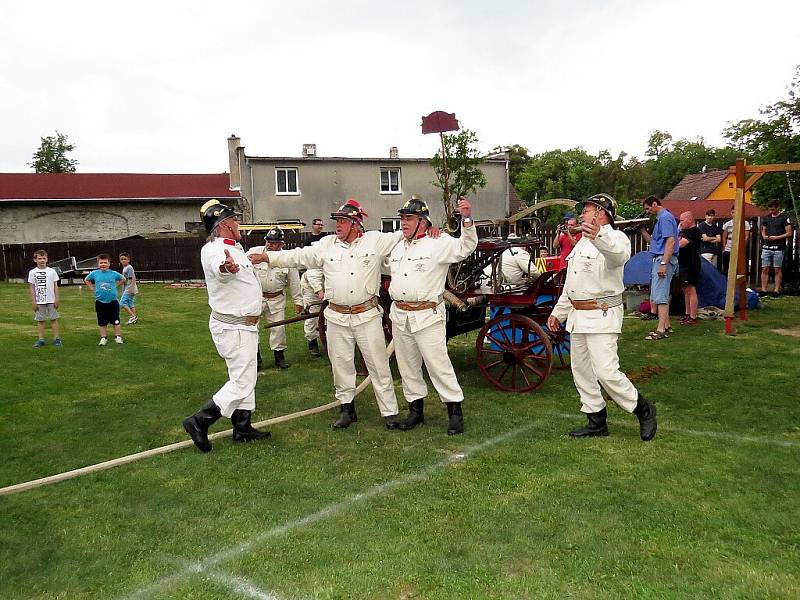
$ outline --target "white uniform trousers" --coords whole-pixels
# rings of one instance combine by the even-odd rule
[[[570,350],[571,368],[575,385],[579,393],[582,404],[581,411],[585,413],[595,413],[601,411],[606,405],[601,392],[601,386],[616,403],[624,410],[631,413],[637,405],[638,392],[625,374],[620,371],[617,344],[619,333],[570,333]]]
[[[327,349],[332,368],[335,390],[335,396],[341,404],[351,403],[354,398],[356,385],[355,348],[357,344],[365,361],[377,402],[382,416],[398,415],[398,407],[386,347],[381,318],[375,318],[358,325],[343,326],[328,320],[326,324]]]
[[[273,323],[278,321],[285,320],[285,307],[286,299],[285,294],[276,298],[262,301],[262,315],[267,323]],[[287,339],[284,325],[269,329],[269,345],[271,350],[285,350],[287,346]]]
[[[321,306],[319,297],[309,288],[303,285],[302,290],[303,307],[311,314],[319,314]],[[311,341],[319,337],[318,318],[309,318],[304,321],[304,336],[307,341]]]
[[[257,378],[257,369],[256,360],[259,338],[258,331],[253,331],[242,329],[223,329],[222,324],[212,319],[210,325],[212,339],[220,356],[225,360],[228,371],[229,380],[211,397],[220,409],[222,415],[229,418],[236,409],[251,410],[255,410],[255,389]]]
[[[402,387],[406,401],[410,402],[427,396],[427,387],[422,370],[423,360],[433,385],[443,403],[462,402],[464,397],[448,355],[446,338],[445,321],[440,321],[416,332],[412,332],[394,323],[392,329],[398,366],[402,379]]]

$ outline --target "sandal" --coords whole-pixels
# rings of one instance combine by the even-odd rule
[[[648,333],[648,335],[643,339],[648,340],[657,340],[666,339],[669,335],[665,332],[653,331]]]

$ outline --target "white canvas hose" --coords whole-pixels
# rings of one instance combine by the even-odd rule
[[[194,443],[190,439],[117,458],[107,461],[34,480],[22,483],[0,488],[0,497],[71,479],[79,476],[104,470],[154,456],[167,453],[184,448],[193,447]],[[253,427],[262,427],[276,424],[323,412],[341,405],[337,400],[320,406],[268,419],[255,423]],[[214,440],[232,436],[233,429],[213,433],[208,436],[209,440]],[[368,375],[355,390],[355,396],[366,389],[372,383]],[[386,348],[390,358],[394,351],[394,345],[392,340]]]

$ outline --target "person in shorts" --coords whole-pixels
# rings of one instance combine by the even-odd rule
[[[782,280],[782,266],[787,243],[786,240],[792,237],[792,226],[788,216],[780,211],[780,204],[778,200],[774,199],[768,203],[769,214],[761,219],[760,233],[762,240],[762,246],[761,261],[762,265],[761,276],[761,285],[762,293],[767,293],[770,268],[774,269],[774,288],[771,294],[774,298],[780,295]]]
[[[701,253],[702,235],[699,228],[695,224],[695,220],[692,211],[681,212],[679,223],[681,235],[679,242],[680,253],[678,257],[679,269],[679,277],[684,297],[686,315],[679,321],[681,325],[690,326],[697,325],[698,296],[697,289],[701,268]]]
[[[656,216],[656,223],[651,235],[642,229],[642,234],[650,244],[649,251],[653,258],[650,293],[651,305],[657,306],[658,324],[656,330],[649,333],[645,339],[652,340],[659,340],[668,337],[672,330],[669,318],[670,291],[672,279],[677,270],[679,250],[677,221],[664,207],[656,196],[651,195],[645,199],[643,205],[646,212]]]
[[[135,306],[135,298],[138,293],[138,286],[134,268],[131,264],[130,253],[124,252],[119,255],[120,263],[122,267],[122,274],[126,280],[126,284],[119,302],[121,306],[130,316],[126,324],[134,324],[138,322],[138,317],[137,310]]]
[[[93,291],[95,299],[95,307],[100,335],[99,345],[104,347],[107,343],[107,325],[114,325],[115,341],[118,345],[123,343],[119,315],[120,306],[117,297],[117,287],[126,282],[123,275],[110,269],[111,260],[109,254],[100,254],[97,258],[98,268],[88,274],[84,280],[87,286]]]
[[[58,282],[60,278],[55,270],[47,266],[48,256],[46,250],[40,249],[33,253],[36,267],[30,270],[28,277],[34,317],[38,325],[38,338],[33,347],[40,348],[45,345],[45,321],[50,320],[53,337],[53,345],[60,348],[62,344],[59,334],[59,326],[57,309],[59,305],[59,293]]]

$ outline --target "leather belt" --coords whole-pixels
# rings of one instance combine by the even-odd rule
[[[417,311],[429,309],[434,309],[438,307],[438,303],[430,301],[403,301],[395,300],[394,304],[400,309],[408,311]]]
[[[276,292],[263,292],[262,294],[263,298],[270,299],[276,298],[283,295],[285,291],[280,291]]]
[[[360,304],[350,306],[331,303],[327,304],[329,308],[336,312],[344,314],[359,314],[378,306],[378,298],[374,296],[370,299]]]
[[[260,316],[238,316],[219,313],[215,311],[212,311],[211,316],[216,320],[228,324],[255,326],[259,323]]]
[[[602,310],[605,314],[608,310],[610,308],[622,305],[623,303],[622,295],[616,295],[593,299],[581,300],[576,300],[570,299],[570,302],[575,310]]]

